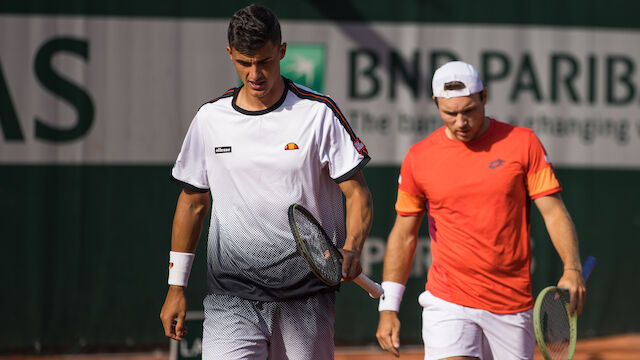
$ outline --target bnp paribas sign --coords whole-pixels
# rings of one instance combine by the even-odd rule
[[[629,168],[640,169],[640,46],[640,31],[625,29],[557,28],[532,26],[415,24],[307,22],[283,22],[287,52],[280,65],[283,76],[316,91],[331,95],[374,156],[372,164],[399,166],[407,149],[443,124],[430,95],[431,73],[446,60],[461,59],[475,64],[489,90],[486,115],[535,130],[557,166]],[[228,44],[226,37],[210,35],[227,33],[228,20],[169,19],[20,15],[0,14],[0,32],[14,35],[0,40],[0,163],[89,163],[93,164],[166,163],[173,162],[195,112],[203,102],[225,92],[229,87],[242,85],[224,49]],[[159,33],[171,35],[155,41]]]
[[[325,54],[326,50],[324,44],[311,44],[289,43],[287,47],[286,55],[281,62],[281,71],[283,75],[294,82],[305,86],[313,90],[320,92],[324,92],[325,62],[326,57]]]

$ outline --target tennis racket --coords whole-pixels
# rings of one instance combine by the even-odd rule
[[[288,210],[288,215],[290,227],[296,242],[297,249],[299,253],[309,265],[314,275],[327,285],[334,286],[340,283],[342,278],[342,255],[318,222],[309,211],[299,204],[292,204]],[[369,293],[372,298],[379,298],[383,293],[382,287],[362,273],[353,280],[353,281]]]
[[[570,313],[570,298],[568,290],[563,289],[559,289],[554,286],[550,286],[542,290],[537,297],[534,306],[534,329],[537,343],[541,353],[546,360],[571,360],[575,350],[577,338],[577,310],[572,316]],[[583,265],[582,275],[585,282],[586,282],[596,264],[596,260],[593,256],[588,256]]]

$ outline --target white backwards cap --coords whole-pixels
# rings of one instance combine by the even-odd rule
[[[464,96],[468,96],[475,93],[481,92],[484,88],[483,84],[477,71],[472,65],[461,61],[452,61],[443,65],[435,71],[432,81],[432,86],[433,96],[438,98],[450,98]],[[452,82],[453,81],[457,81],[465,84],[465,88],[454,90],[445,90],[444,87],[446,83]]]

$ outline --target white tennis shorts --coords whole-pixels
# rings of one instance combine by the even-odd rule
[[[208,294],[203,302],[205,317],[203,327],[202,360],[267,360],[329,360],[334,359],[334,347],[335,293],[327,292],[304,298],[269,302],[248,300],[233,296]]]
[[[425,348],[425,360],[439,359],[456,356],[476,357],[483,360],[490,360],[533,359],[535,343],[535,338],[532,319],[534,314],[532,309],[523,312],[511,314],[498,314],[479,309],[467,307],[448,302],[434,296],[430,292],[426,291],[419,296],[418,301],[423,308],[422,318],[423,322],[422,334]]]

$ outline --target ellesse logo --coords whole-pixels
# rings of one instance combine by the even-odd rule
[[[285,146],[284,150],[295,150],[299,149],[298,145],[296,143],[290,142]]]
[[[223,146],[219,147],[215,147],[215,153],[230,153],[231,151],[231,146]]]

